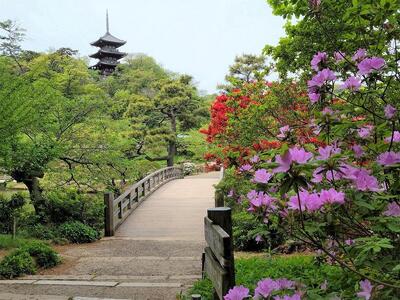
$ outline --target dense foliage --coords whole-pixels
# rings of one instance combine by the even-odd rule
[[[79,58],[76,51],[65,47],[48,53],[38,53],[24,50],[20,45],[26,33],[12,21],[0,22],[0,140],[0,175],[25,185],[29,193],[29,201],[18,210],[10,206],[10,191],[1,196],[0,207],[1,232],[7,233],[11,231],[18,211],[18,223],[24,232],[48,238],[60,236],[60,223],[77,221],[85,223],[79,228],[87,232],[86,224],[98,232],[85,240],[95,240],[103,228],[103,208],[102,191],[109,190],[119,194],[129,184],[145,176],[156,169],[179,162],[202,159],[199,153],[205,144],[198,134],[195,143],[191,144],[191,138],[208,117],[207,104],[210,98],[200,95],[190,76],[173,73],[163,68],[152,58],[142,54],[128,57],[111,77],[104,78],[94,71],[89,70],[86,59]]]
[[[270,258],[262,256],[256,257],[243,257],[235,259],[236,279],[237,286],[245,286],[249,288],[249,293],[253,293],[259,282],[266,278],[274,279],[287,278],[291,281],[296,281],[298,287],[302,286],[307,286],[311,296],[306,299],[335,299],[334,296],[340,294],[343,290],[347,290],[348,295],[352,296],[355,291],[355,287],[356,279],[348,274],[344,273],[339,267],[315,263],[315,257],[304,255],[295,255],[291,256],[274,257]],[[208,278],[196,283],[189,293],[201,294],[204,299],[212,299],[211,282]],[[321,283],[323,288],[321,293]]]
[[[58,254],[49,246],[43,242],[35,241],[25,241],[20,244],[18,248],[7,255],[0,261],[0,278],[14,278],[22,275],[33,274],[40,268],[50,268],[55,266],[60,263],[61,260]]]
[[[290,237],[300,241],[316,251],[320,261],[341,267],[343,271],[359,281],[359,291],[355,293],[344,286],[338,297],[346,299],[357,297],[367,299],[383,298],[392,299],[399,297],[400,289],[399,264],[400,242],[400,203],[398,197],[398,174],[400,159],[400,122],[398,117],[400,80],[398,47],[399,33],[399,3],[395,1],[317,1],[269,1],[277,14],[287,17],[296,16],[301,18],[295,24],[286,26],[288,36],[282,39],[277,47],[267,47],[265,51],[275,59],[277,69],[283,78],[291,71],[297,75],[294,79],[273,83],[258,81],[240,85],[217,97],[211,109],[212,120],[206,132],[208,141],[216,147],[209,157],[216,157],[228,167],[232,168],[237,183],[220,185],[227,195],[267,226],[282,228]],[[306,288],[296,288],[294,283],[283,286],[277,280],[265,279],[254,292],[256,296],[266,299],[313,299],[316,292]],[[241,299],[250,293],[246,287],[236,287],[224,299]]]

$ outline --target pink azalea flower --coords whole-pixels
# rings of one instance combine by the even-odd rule
[[[241,285],[242,286],[236,286],[229,290],[227,295],[224,296],[224,300],[241,300],[245,299],[250,296],[249,293],[249,289]]]
[[[371,298],[371,294],[373,289],[373,287],[369,280],[368,279],[364,279],[366,280],[360,281],[361,292],[358,292],[357,295],[358,297],[363,298],[366,300],[368,300]]]
[[[255,294],[254,297],[260,297],[268,298],[271,294],[274,291],[279,290],[279,287],[277,283],[273,280],[269,278],[267,278],[258,282],[257,286],[255,290]]]
[[[360,128],[357,130],[359,137],[363,138],[367,138],[369,137],[371,133],[374,128],[374,126],[372,125],[365,125],[365,126]]]
[[[394,131],[393,134],[393,142],[400,142],[400,132],[398,131]],[[392,140],[392,135],[390,136],[385,138],[385,142],[386,142],[390,143]]]
[[[334,112],[330,107],[326,107],[322,110],[322,114],[325,115],[333,115],[334,113]]]
[[[391,105],[389,104],[387,105],[386,105],[384,110],[385,114],[385,116],[389,119],[393,118],[397,111],[397,109]]]
[[[256,243],[260,243],[264,241],[264,240],[261,235],[257,235],[255,238]]]
[[[292,161],[296,162],[300,164],[305,164],[311,157],[312,159],[313,154],[304,150],[304,148],[299,148],[295,147],[288,150]]]
[[[258,195],[258,194],[256,190],[252,190],[248,192],[247,197],[250,201],[253,199],[255,199]]]
[[[354,244],[356,242],[352,239],[347,239],[345,242],[346,245],[350,246]]]
[[[348,89],[352,91],[358,91],[361,85],[361,80],[358,78],[354,76],[350,76],[341,86],[342,89]]]
[[[377,159],[377,163],[383,166],[387,166],[395,164],[400,162],[400,153],[398,152],[388,151],[390,152],[385,152],[379,155]]]
[[[337,62],[341,61],[345,59],[345,53],[340,51],[336,52],[334,52],[334,57],[336,61]]]
[[[254,177],[254,182],[259,183],[266,183],[271,179],[272,175],[273,174],[269,173],[266,169],[260,169],[256,171]]]
[[[288,152],[283,155],[277,155],[275,161],[280,165],[272,171],[275,173],[287,172],[290,168],[292,161],[291,156],[289,152]]]
[[[279,278],[281,279],[277,279],[276,282],[280,290],[290,289],[294,289],[295,285],[295,282],[287,279],[285,278]]]
[[[308,196],[308,192],[304,191],[298,193],[300,197],[296,196],[298,195],[291,196],[288,202],[287,201],[288,209],[291,210],[300,210],[304,212],[306,208],[305,205],[306,200],[305,200]],[[299,200],[300,198],[300,202]]]
[[[326,82],[336,80],[336,76],[333,71],[327,68],[326,68],[321,71],[320,71],[310,80],[307,83],[310,92],[316,92],[317,89],[323,86]]]
[[[352,60],[355,61],[359,61],[365,58],[367,54],[367,51],[365,49],[359,48],[361,49],[358,49],[354,55],[353,54]]]
[[[287,126],[280,127],[280,134],[277,135],[278,138],[285,138],[286,136],[286,134],[290,129],[289,125],[285,125]]]
[[[234,191],[231,189],[228,194],[227,197],[232,198],[234,195]]]
[[[241,166],[239,170],[241,171],[239,172],[247,172],[251,170],[252,168],[253,167],[249,164],[245,164]]]
[[[326,175],[325,175],[327,180],[330,181],[338,180],[342,178],[343,177],[342,174],[334,170],[327,170]]]
[[[395,202],[391,202],[393,203],[389,203],[383,215],[387,216],[400,217],[400,205]]]
[[[366,58],[363,60],[358,64],[359,74],[362,75],[367,75],[373,72],[374,71],[380,70],[385,64],[385,60],[382,58],[376,57],[372,57],[370,58]]]
[[[320,98],[321,95],[319,93],[315,93],[311,92],[309,93],[308,94],[309,98],[311,102],[312,103],[314,104],[318,102]]]
[[[316,157],[317,160],[325,160],[329,159],[332,155],[341,153],[341,149],[335,146],[328,145],[324,147],[320,147],[318,150],[320,156]]]
[[[290,296],[290,295],[276,296],[275,295],[274,300],[301,300],[301,296],[299,294],[295,294]]]
[[[354,155],[357,159],[358,158],[362,157],[364,153],[363,149],[360,145],[356,144],[352,146],[352,151],[353,149]]]
[[[320,286],[320,289],[323,290],[327,290],[328,283],[326,279]]]
[[[270,211],[270,210],[274,210],[276,208],[274,204],[276,200],[276,199],[261,191],[257,193],[254,189],[247,194],[247,198],[249,199],[250,203],[250,207],[247,211],[253,212],[262,207]]]
[[[345,195],[343,192],[339,192],[334,189],[335,188],[331,188],[328,190],[321,190],[320,196],[321,200],[325,203],[333,204],[335,203],[340,204],[344,204],[345,200]]]
[[[250,162],[255,163],[259,162],[260,160],[259,156],[258,155],[254,155],[250,160]]]
[[[315,183],[319,183],[322,182],[322,181],[324,177],[323,172],[324,172],[324,168],[320,167],[319,167],[315,169],[313,173],[313,177],[311,181]]]
[[[312,212],[317,210],[321,208],[322,207],[324,203],[317,193],[313,193],[311,194],[307,191],[302,189],[299,193],[299,197],[297,195],[291,196],[287,204],[288,205],[288,209],[293,210],[300,210],[300,207],[303,212],[307,210],[308,211]],[[300,197],[300,202],[299,204],[299,199]]]
[[[353,184],[354,182],[356,188],[361,191],[379,191],[379,187],[377,179],[373,176],[368,173],[370,172],[364,169],[356,169],[355,171],[350,174],[345,176],[353,177]]]
[[[311,61],[311,66],[315,71],[319,71],[319,64],[322,63],[326,62],[326,61],[328,57],[326,53],[324,52],[318,52],[318,53],[314,55],[312,60]]]
[[[322,198],[316,193],[312,193],[308,195],[308,196],[305,200],[305,205],[307,210],[311,212],[318,210],[324,205],[324,202]]]

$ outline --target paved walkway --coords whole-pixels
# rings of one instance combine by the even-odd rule
[[[115,299],[155,300],[160,299],[176,299],[176,295],[184,291],[197,279],[201,277],[201,254],[204,248],[203,221],[207,209],[214,206],[214,186],[219,180],[219,173],[215,172],[172,181],[162,186],[139,206],[117,231],[115,236],[90,244],[58,247],[64,259],[64,263],[58,267],[34,276],[29,276],[17,281],[0,281],[0,299],[50,299],[54,294],[54,300],[72,297],[93,297]],[[10,293],[17,296],[9,298]]]

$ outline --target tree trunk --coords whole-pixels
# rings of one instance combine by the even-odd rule
[[[45,200],[42,194],[42,189],[39,184],[39,179],[36,177],[31,177],[31,178],[23,180],[23,182],[28,188],[30,194],[30,198],[35,209],[36,213],[40,218],[41,221],[43,221],[46,212],[45,211],[46,207],[45,206]]]
[[[21,182],[25,184],[29,191],[31,202],[35,209],[36,215],[40,217],[40,221],[44,221],[44,219],[46,212],[45,200],[42,194],[42,190],[40,186],[38,176],[43,178],[43,173],[38,173],[37,175],[27,174],[23,172],[16,171],[11,175],[17,182]]]
[[[168,151],[167,166],[173,166],[174,164],[174,158],[176,154],[177,149],[176,148],[176,131],[177,133],[176,125],[176,119],[175,115],[172,114],[171,119],[171,130],[173,134],[173,140],[169,140]]]

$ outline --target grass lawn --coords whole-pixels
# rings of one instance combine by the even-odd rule
[[[14,239],[13,240],[11,235],[1,234],[0,235],[0,250],[11,250],[19,247],[25,245],[31,241],[35,240],[34,239],[30,239],[19,237],[18,236]]]
[[[253,294],[258,281],[264,278],[271,278],[275,279],[282,278],[287,278],[300,283],[306,286],[307,294],[307,299],[329,299],[335,295],[339,296],[343,299],[354,299],[354,288],[357,278],[350,278],[338,267],[325,264],[318,264],[315,260],[314,256],[307,254],[297,254],[295,255],[276,256],[270,257],[257,255],[253,257],[240,255],[235,259],[236,279],[236,285],[243,285],[249,288]],[[195,294],[201,294],[205,300],[212,299],[212,286],[210,280],[206,279],[195,283],[193,288],[189,291],[188,295]],[[320,286],[326,279],[328,283],[328,287],[326,291],[320,294]]]

